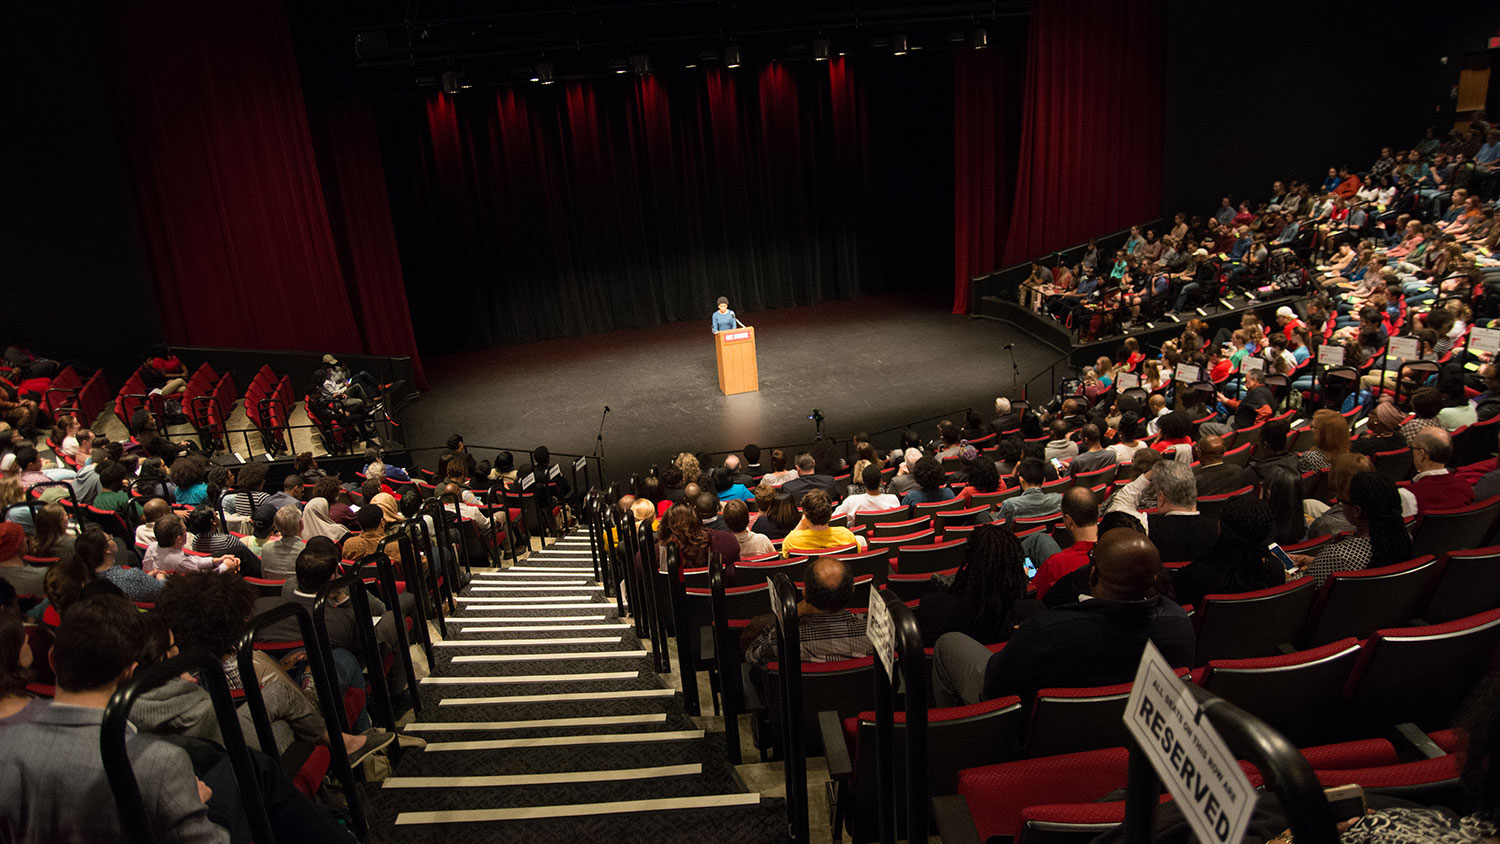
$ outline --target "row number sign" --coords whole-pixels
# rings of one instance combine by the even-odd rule
[[[894,623],[883,593],[878,590],[871,590],[869,608],[867,619],[867,636],[888,677],[894,682],[894,662],[895,640]]]
[[[1184,814],[1200,843],[1225,844],[1242,841],[1258,797],[1231,749],[1208,721],[1201,718],[1201,708],[1157,648],[1148,640],[1135,679],[1124,719],[1127,727]]]

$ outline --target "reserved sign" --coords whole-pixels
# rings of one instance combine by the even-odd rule
[[[1211,724],[1201,718],[1201,708],[1160,652],[1148,641],[1132,687],[1124,721],[1156,772],[1175,799],[1200,842],[1224,844],[1242,841],[1258,797],[1233,753]]]

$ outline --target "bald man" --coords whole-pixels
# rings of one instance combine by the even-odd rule
[[[1224,463],[1225,445],[1222,437],[1215,434],[1207,434],[1199,438],[1194,450],[1199,466],[1193,470],[1199,497],[1237,491],[1256,482],[1242,466]]]
[[[1409,444],[1416,473],[1408,487],[1416,500],[1418,515],[1434,510],[1446,510],[1465,506],[1474,502],[1473,485],[1450,473],[1447,466],[1452,458],[1453,445],[1451,435],[1439,426],[1430,425],[1419,430]]]
[[[874,647],[865,633],[865,619],[848,612],[847,607],[853,595],[853,576],[844,562],[832,557],[819,557],[809,563],[803,571],[804,597],[798,604],[798,628],[803,662],[829,662],[870,656]],[[741,638],[749,642],[744,651],[746,662],[762,668],[768,663],[777,660],[777,639],[773,615],[768,614],[754,619]]]
[[[1120,527],[1103,534],[1094,548],[1089,584],[1090,599],[1049,609],[1018,627],[1004,649],[992,655],[986,647],[962,633],[948,633],[937,640],[934,656],[934,690],[938,707],[968,704],[1015,694],[1029,701],[1039,689],[1054,687],[1087,687],[1132,681],[1146,641],[1151,640],[1173,666],[1190,666],[1196,642],[1190,619],[1180,606],[1159,594],[1157,585],[1162,572],[1157,549],[1143,533]]]

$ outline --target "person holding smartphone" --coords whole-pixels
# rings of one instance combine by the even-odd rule
[[[1178,572],[1174,578],[1174,588],[1179,604],[1201,607],[1206,594],[1236,594],[1280,585],[1288,579],[1285,567],[1271,553],[1274,525],[1270,510],[1264,502],[1253,496],[1245,495],[1228,500],[1218,520],[1218,536],[1212,547]]]

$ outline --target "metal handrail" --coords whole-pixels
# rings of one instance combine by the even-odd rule
[[[371,619],[371,614],[364,582],[358,574],[346,574],[330,580],[318,590],[313,610],[314,629],[319,642],[329,642],[326,615],[333,596],[339,591],[347,589],[355,618],[353,627],[357,630],[365,661],[364,666],[368,674],[367,689],[372,690],[375,702],[374,719],[393,733],[397,730],[393,705]],[[351,728],[341,707],[337,713],[341,732],[347,732]],[[391,754],[392,765],[399,763],[401,748],[397,741]],[[417,689],[412,689],[411,694],[415,697]]]
[[[341,689],[332,667],[333,662],[332,651],[327,642],[316,637],[312,617],[301,604],[287,602],[257,615],[251,619],[237,646],[237,662],[241,679],[254,680],[254,644],[261,633],[272,624],[287,618],[295,618],[308,656],[309,668],[319,692],[317,697],[326,726],[339,725],[339,713],[343,708],[337,696]],[[339,779],[349,810],[351,823],[358,838],[363,839],[367,830],[362,794],[355,779],[343,741],[330,730],[328,748],[335,776]],[[245,696],[262,750],[267,753],[275,753],[275,738],[259,682],[243,682]]]
[[[189,671],[195,671],[210,695],[234,777],[239,788],[253,838],[257,841],[274,842],[275,838],[266,811],[264,800],[221,662],[202,649],[191,649],[184,653],[141,670],[115,691],[104,709],[100,733],[100,747],[103,766],[119,813],[122,829],[131,844],[153,844],[156,840],[127,749],[126,738],[131,710],[141,694]]]
[[[771,603],[778,640],[777,654],[780,677],[781,741],[783,751],[787,806],[788,836],[795,844],[805,844],[809,839],[809,809],[806,784],[807,779],[805,737],[803,733],[801,713],[801,654],[796,589],[785,573],[778,573],[770,581],[772,596]]]
[[[904,683],[905,713],[905,758],[907,840],[926,841],[928,837],[928,789],[927,744],[928,710],[926,694],[927,677],[922,636],[913,612],[891,591],[874,592],[885,602],[893,624],[896,642],[896,655]],[[899,689],[878,663],[873,673],[875,690],[877,791],[878,820],[883,844],[895,844],[898,826],[894,785],[897,763],[894,745],[894,701]]]

